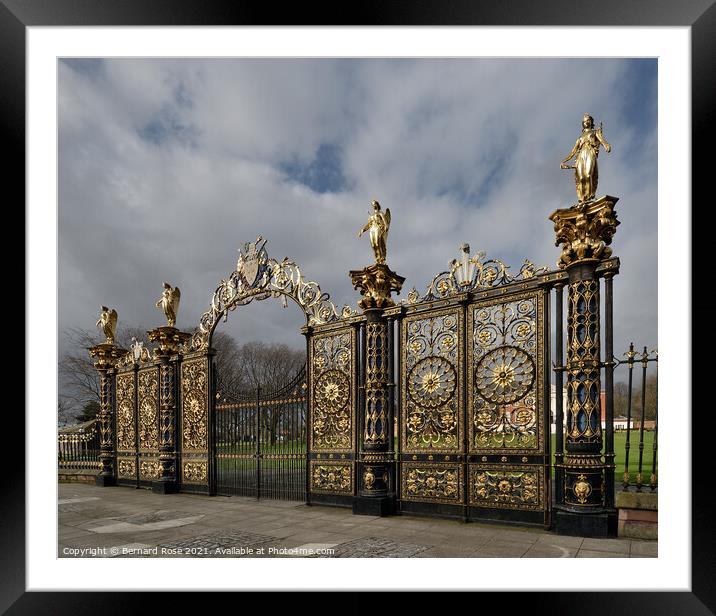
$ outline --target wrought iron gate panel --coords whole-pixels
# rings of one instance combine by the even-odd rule
[[[180,421],[179,425],[180,439],[180,480],[183,491],[210,492],[211,479],[210,458],[210,419],[213,401],[211,397],[212,369],[213,359],[212,355],[205,353],[184,356],[180,364]]]
[[[464,449],[463,379],[462,368],[464,357],[462,334],[464,326],[464,310],[460,305],[451,308],[421,312],[404,318],[401,328],[401,383],[402,399],[400,423],[400,448],[402,460],[400,466],[400,492],[402,500],[461,505],[463,501],[464,471],[459,461]]]
[[[137,375],[133,365],[129,367],[119,371],[116,377],[116,431],[117,453],[117,477],[118,483],[126,484],[127,483],[136,484],[138,477],[137,454],[137,441],[138,437],[137,422],[137,404],[136,400],[137,386]]]
[[[161,476],[161,467],[159,459],[159,368],[155,365],[140,369],[137,374],[138,438],[138,469],[139,483],[146,486]]]
[[[475,302],[468,306],[467,333],[467,403],[468,441],[468,497],[470,506],[484,510],[512,510],[513,514],[485,513],[485,515],[547,522],[547,518],[533,515],[527,519],[520,516],[518,511],[545,512],[549,509],[546,468],[549,464],[549,410],[544,403],[548,382],[545,378],[545,349],[548,333],[545,311],[545,293],[541,288],[529,291]]]
[[[215,404],[214,425],[215,490],[217,494],[288,500],[305,500],[306,454],[306,383],[304,366],[288,383],[273,388],[259,387],[241,392],[232,392],[229,396],[222,394],[220,377],[217,393],[221,399]]]
[[[314,333],[309,338],[309,371],[308,380],[309,400],[309,470],[308,483],[311,494],[351,497],[355,492],[355,459],[357,438],[356,429],[357,383],[357,336],[355,327],[345,324],[340,327]]]
[[[404,307],[400,330],[400,483],[400,509],[411,512],[453,514],[475,519],[503,519],[542,524],[547,523],[549,446],[548,417],[545,400],[549,383],[545,376],[545,358],[548,327],[545,312],[545,289],[521,283],[504,285],[498,292],[481,293],[478,299],[464,292],[439,303],[431,299]]]

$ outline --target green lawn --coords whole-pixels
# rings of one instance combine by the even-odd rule
[[[260,443],[260,451],[262,455],[261,468],[266,469],[296,469],[305,468],[305,458],[299,459],[272,459],[266,456],[286,454],[304,454],[306,450],[306,440],[296,440],[294,441],[286,441],[272,445],[265,443]],[[255,460],[251,458],[217,458],[217,464],[218,470],[250,470],[255,468]],[[217,443],[217,454],[230,454],[255,455],[255,444],[248,442],[237,445],[225,443]]]
[[[626,431],[617,431],[614,433],[615,471],[615,480],[617,487],[623,481],[626,453],[625,447],[626,441]],[[652,467],[653,452],[654,432],[645,430],[644,435],[643,461],[642,468],[642,484],[649,484]],[[631,430],[630,436],[629,471],[631,484],[636,483],[636,475],[638,470],[639,450],[639,430]],[[555,452],[555,436],[553,433],[551,440],[552,452]],[[656,472],[658,481],[658,459]]]
[[[617,487],[621,484],[624,474],[626,431],[618,431],[614,433],[615,465],[615,480]],[[278,454],[299,453],[305,452],[306,441],[293,441],[273,444],[261,443],[261,452],[266,456]],[[642,473],[642,483],[648,486],[652,469],[653,443],[654,435],[653,431],[644,431],[644,447]],[[630,452],[629,461],[630,483],[635,483],[638,466],[639,450],[639,433],[637,429],[630,434]],[[253,458],[243,459],[219,459],[217,459],[219,470],[249,470],[255,468],[255,462]],[[261,463],[263,469],[302,468],[304,463],[301,459],[287,460],[274,460],[264,457]],[[245,443],[240,447],[228,444],[218,443],[217,452],[229,454],[235,453],[254,454],[254,443]],[[551,438],[551,449],[553,455],[555,450],[555,434]],[[397,451],[397,440],[395,446]]]

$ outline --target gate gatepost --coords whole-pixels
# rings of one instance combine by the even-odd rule
[[[358,303],[366,318],[365,332],[363,342],[365,364],[363,389],[365,402],[360,424],[360,449],[358,453],[357,472],[358,495],[353,498],[353,514],[385,516],[394,512],[396,486],[395,463],[392,439],[394,418],[393,397],[393,330],[383,312],[385,308],[395,305],[390,295],[394,291],[399,293],[405,279],[394,272],[384,263],[376,263],[361,270],[350,271],[351,280],[363,297]]]
[[[178,492],[177,469],[177,439],[176,435],[177,419],[177,367],[179,360],[178,347],[192,335],[184,332],[172,326],[162,326],[147,332],[150,341],[157,342],[159,346],[155,351],[155,356],[159,363],[159,466],[159,477],[152,482],[152,491],[156,493],[167,494]]]
[[[549,218],[555,223],[556,245],[562,245],[562,253],[558,265],[568,272],[567,315],[567,364],[556,368],[567,373],[567,395],[566,450],[563,461],[557,460],[559,486],[556,491],[557,497],[554,519],[554,529],[558,534],[589,536],[616,536],[617,514],[613,506],[613,476],[614,472],[611,447],[611,409],[607,408],[604,439],[601,423],[601,368],[612,369],[611,358],[602,364],[600,350],[600,286],[598,266],[611,256],[610,244],[618,223],[614,207],[618,199],[609,195],[568,208],[556,210]],[[611,351],[612,326],[611,311],[611,279],[607,288],[607,330],[605,334],[607,352]],[[606,406],[612,405],[612,391],[606,391]],[[606,462],[602,456],[602,444],[607,443]],[[607,387],[612,387],[612,380],[607,376]],[[565,429],[559,424],[557,430]]]
[[[96,479],[96,485],[103,486],[116,486],[115,449],[115,404],[116,370],[117,362],[128,352],[114,344],[117,320],[117,312],[103,306],[100,318],[97,322],[97,326],[102,328],[105,336],[105,342],[88,348],[91,357],[96,359],[94,365],[99,374],[100,382],[100,408],[97,416],[100,436],[100,456],[102,468]]]

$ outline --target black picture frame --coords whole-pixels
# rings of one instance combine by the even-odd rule
[[[4,146],[6,186],[13,189],[14,203],[25,202],[25,52],[26,28],[31,26],[246,25],[356,25],[613,26],[691,26],[692,158],[693,203],[710,203],[713,199],[705,190],[716,135],[713,119],[716,66],[716,0],[671,1],[667,0],[607,0],[583,6],[563,0],[532,2],[528,0],[483,3],[474,0],[366,1],[351,6],[304,3],[287,4],[279,9],[270,3],[212,0],[118,0],[110,3],[91,0],[0,0],[0,114]],[[505,612],[605,614],[716,614],[716,551],[713,516],[710,509],[710,473],[703,472],[701,481],[692,483],[692,592],[555,592],[541,598],[534,593],[511,593]],[[174,610],[160,594],[116,593],[25,592],[25,474],[23,454],[8,451],[4,470],[1,542],[0,609],[9,614],[147,613],[159,601],[165,608]],[[710,430],[692,431],[692,459],[683,461],[707,472]],[[6,412],[5,442],[25,443],[24,416]],[[340,611],[357,613],[368,603],[343,596]],[[684,384],[684,406],[675,410],[687,417],[691,412],[691,384]],[[181,611],[187,611],[207,599],[197,595],[183,595]],[[272,601],[272,610],[297,600],[285,594]],[[402,596],[401,607],[408,610],[413,601],[423,602],[420,595]],[[706,301],[696,306],[691,323],[700,322],[699,311],[705,311]],[[309,601],[320,610],[332,603]]]

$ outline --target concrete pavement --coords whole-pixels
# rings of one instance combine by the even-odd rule
[[[630,539],[596,539],[558,536],[543,530],[402,515],[384,518],[354,515],[346,509],[282,501],[259,501],[245,497],[211,497],[185,494],[159,495],[146,490],[123,487],[103,488],[79,483],[59,484],[58,557],[395,557],[441,558],[445,557],[494,558],[637,558],[657,556],[658,542]]]

